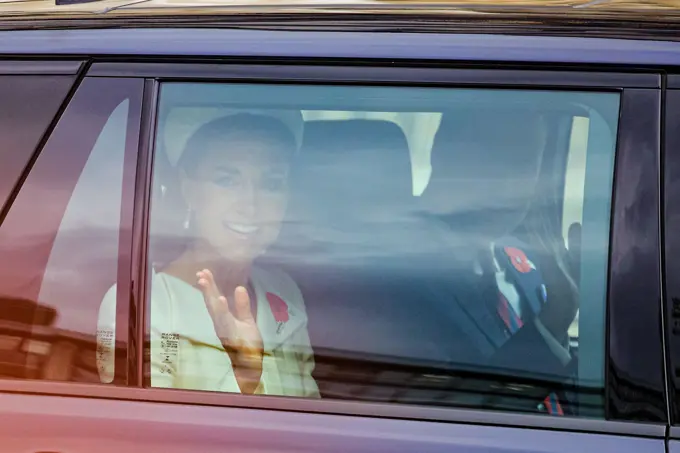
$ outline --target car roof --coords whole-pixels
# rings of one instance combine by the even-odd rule
[[[341,58],[448,61],[620,65],[655,67],[680,66],[680,47],[676,43],[680,34],[680,0],[461,0],[457,2],[430,0],[16,0],[0,0],[0,55],[19,55],[108,56],[290,58],[328,59]]]
[[[274,59],[290,59],[324,61],[343,59],[383,59],[393,65],[400,61],[476,61],[570,64],[583,64],[603,66],[620,65],[653,67],[680,66],[680,45],[669,41],[539,36],[523,36],[459,33],[447,34],[316,31],[312,32],[301,31],[216,28],[109,28],[105,29],[73,29],[0,31],[0,54],[22,56],[41,56],[50,55],[95,57],[118,56],[207,58],[230,57],[233,62],[245,59],[258,62]]]
[[[181,16],[210,15],[229,15],[254,12],[267,13],[283,12],[288,13],[373,13],[451,15],[485,15],[490,16],[527,14],[554,17],[593,17],[614,19],[631,18],[642,18],[664,20],[680,16],[680,2],[675,0],[482,0],[259,0],[0,0],[0,16],[3,20],[26,17],[82,17],[91,15],[126,16],[172,15]]]

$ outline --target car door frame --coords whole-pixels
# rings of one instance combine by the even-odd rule
[[[48,382],[0,380],[0,392],[12,392],[78,396],[199,406],[212,406],[423,421],[431,421],[584,433],[594,433],[658,439],[665,437],[668,404],[664,371],[661,317],[661,299],[659,177],[661,94],[661,74],[625,68],[571,68],[567,70],[555,70],[537,64],[489,69],[487,65],[469,66],[402,63],[388,67],[378,61],[342,61],[329,66],[303,59],[288,61],[283,64],[231,64],[220,61],[206,63],[178,59],[172,62],[130,61],[104,61],[93,63],[86,77],[137,77],[146,79],[136,186],[133,230],[129,338],[137,338],[128,351],[128,387],[100,386]],[[322,83],[455,87],[477,87],[616,91],[623,93],[617,144],[611,219],[607,303],[605,398],[608,420],[592,420],[459,409],[392,405],[323,400],[319,401],[265,396],[251,397],[241,395],[208,393],[143,387],[145,341],[141,341],[145,319],[145,300],[147,275],[146,258],[154,131],[158,86],[160,80],[271,83]],[[626,377],[647,360],[648,353],[619,342],[640,320],[644,320],[643,340],[657,348],[660,355],[658,367],[646,384],[649,388],[649,406],[633,413],[627,412],[628,403],[641,404],[639,396],[631,396],[631,389],[636,390],[640,383]],[[626,190],[626,182],[640,172],[649,177],[640,179],[637,191]],[[636,273],[636,286],[630,287],[631,274],[623,263],[635,262],[640,271]],[[631,234],[648,238],[643,243],[633,245],[630,240]],[[630,210],[647,213],[643,216],[626,216]],[[633,316],[630,312],[631,305],[641,310]]]
[[[680,226],[680,74],[672,73],[667,76],[663,102],[664,108],[662,166],[662,194],[663,198],[661,232],[663,240],[663,276],[665,308],[664,312],[665,336],[667,351],[667,365],[669,412],[669,451],[677,451],[680,446],[680,280],[671,277],[680,273],[680,242],[674,233]]]
[[[284,64],[218,64],[185,62],[171,63],[144,62],[123,64],[102,62],[93,65],[88,75],[94,77],[134,76],[152,78],[155,84],[160,80],[185,81],[211,81],[265,83],[325,83],[467,87],[586,90],[622,90],[620,133],[618,137],[610,251],[613,259],[629,259],[646,263],[644,277],[636,280],[641,286],[632,290],[628,286],[629,276],[615,266],[609,267],[608,323],[607,412],[611,420],[631,420],[640,415],[625,414],[626,396],[640,385],[624,378],[636,367],[622,364],[622,357],[635,364],[646,357],[634,348],[619,348],[620,336],[643,318],[647,320],[645,332],[660,333],[659,319],[661,308],[658,304],[648,305],[650,312],[640,313],[633,320],[629,314],[630,306],[656,292],[660,300],[659,240],[651,238],[648,249],[630,248],[626,238],[632,230],[647,237],[658,229],[658,169],[661,80],[660,74],[628,72],[572,72],[541,69],[511,69],[412,67],[351,66],[348,62],[336,65],[306,65],[302,62]],[[664,422],[666,403],[663,370],[663,345],[657,341],[660,363],[652,385],[654,395],[646,392],[644,400],[655,399],[656,420]],[[618,206],[636,204],[641,194],[657,198],[657,210],[654,203],[644,205],[653,210],[647,218],[656,223],[640,224],[638,220],[616,215]],[[633,169],[655,170],[648,184],[641,184],[635,195],[620,189],[615,182],[628,180],[633,173]],[[143,314],[144,277],[138,274],[136,314]],[[655,112],[646,122],[635,121],[625,126],[626,119],[641,111]],[[650,150],[644,153],[634,151],[644,147]],[[611,381],[612,375],[617,375],[616,385]],[[140,256],[140,262],[145,262],[145,256]],[[137,325],[144,321],[140,318]]]

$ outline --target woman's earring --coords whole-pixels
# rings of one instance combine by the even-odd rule
[[[183,225],[184,229],[187,230],[189,229],[190,225],[192,212],[190,208],[188,208],[186,214],[185,219]]]

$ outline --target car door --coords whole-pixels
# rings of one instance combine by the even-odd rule
[[[94,64],[78,82],[18,184],[0,223],[0,247],[5,258],[0,291],[13,301],[5,316],[25,316],[22,327],[12,320],[5,342],[20,374],[3,373],[0,383],[0,435],[8,449],[31,451],[354,451],[493,452],[516,451],[663,451],[666,419],[660,316],[659,220],[660,76],[652,74],[537,72],[529,67],[522,70],[358,67],[201,64],[179,61],[173,64],[111,62]],[[192,282],[174,281],[170,269],[198,237],[206,243],[226,237],[223,254],[234,252],[233,212],[260,212],[248,196],[268,207],[262,218],[252,214],[248,221],[276,225],[276,233],[259,240],[255,264],[285,270],[287,287],[271,276],[254,285],[259,317],[272,316],[273,322],[260,324],[265,349],[273,358],[263,365],[263,394],[245,395],[226,390],[219,378],[231,372],[220,344],[203,349],[212,338],[203,304],[167,322],[168,305],[158,311],[158,279],[177,288],[191,288]],[[507,263],[505,279],[516,269],[514,284],[497,283],[503,295],[526,303],[516,323],[537,323],[528,315],[534,296],[521,296],[526,274],[541,273],[537,294],[565,303],[567,314],[554,315],[566,335],[554,342],[569,354],[569,367],[549,372],[530,356],[539,338],[517,336],[497,309],[479,311],[487,300],[477,288],[475,259],[460,259],[462,226],[488,218],[514,241],[502,249],[521,264]],[[274,128],[296,148],[286,163],[285,210],[279,176],[262,172],[263,141],[265,125],[252,126],[255,134],[220,148],[231,160],[205,165],[206,172],[230,164],[229,177],[199,182],[222,203],[235,200],[215,223],[187,194],[193,162],[203,162],[206,146],[189,148],[203,127],[239,114],[260,115],[283,111],[300,113],[304,130],[300,133],[280,122]],[[448,224],[442,212],[452,198],[465,215]],[[470,176],[469,188],[484,180],[492,190],[448,190]],[[269,293],[280,290],[274,300],[285,299],[287,317],[280,317]],[[245,158],[256,177],[234,164]],[[510,216],[501,208],[512,205],[519,214]],[[523,156],[527,146],[536,146],[536,154]],[[432,196],[435,180],[444,191]],[[215,360],[199,366],[205,356]]]

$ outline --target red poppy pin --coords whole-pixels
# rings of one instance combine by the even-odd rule
[[[521,273],[528,273],[534,268],[528,259],[526,255],[522,250],[512,247],[505,247],[504,249],[506,254],[509,256],[511,262],[515,269]]]
[[[266,297],[270,305],[271,310],[275,320],[277,323],[277,334],[280,334],[283,328],[285,323],[289,321],[289,316],[288,305],[282,298],[275,294],[267,292]]]

